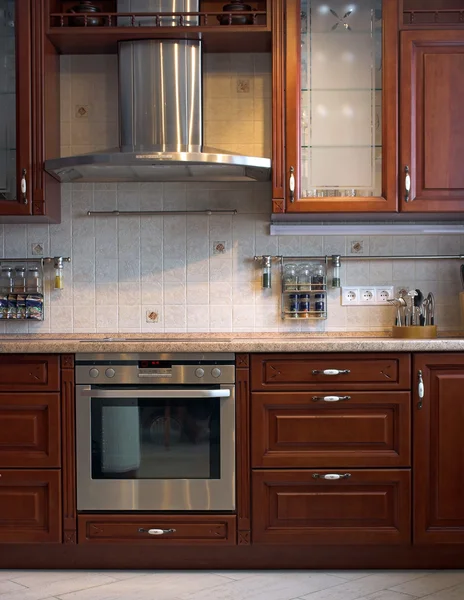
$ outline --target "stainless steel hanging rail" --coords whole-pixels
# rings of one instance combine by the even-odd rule
[[[282,255],[270,256],[270,260],[292,260],[299,261],[303,260],[324,261],[326,262],[333,261],[336,256],[341,262],[348,261],[355,261],[364,260],[368,261],[383,260],[464,260],[464,254],[457,255],[417,255],[377,256],[356,255],[352,256],[335,255],[315,256],[284,256]],[[263,260],[264,256],[255,256],[254,259],[258,261]]]
[[[204,215],[208,216],[215,215],[235,215],[239,212],[235,209],[227,210],[213,210],[205,209],[207,210],[195,211],[121,211],[117,210],[113,211],[88,211],[86,215],[90,217],[107,216],[171,216],[194,215]]]

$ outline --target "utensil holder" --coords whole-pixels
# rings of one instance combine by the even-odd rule
[[[429,326],[406,326],[402,327],[394,326],[392,328],[392,337],[402,339],[432,339],[437,338],[437,325],[431,325]]]

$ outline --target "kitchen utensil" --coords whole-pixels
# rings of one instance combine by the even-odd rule
[[[423,326],[427,325],[428,317],[429,305],[428,298],[424,298],[422,302],[421,309],[421,323],[419,323]]]
[[[245,15],[233,14],[231,18],[231,24],[229,21],[229,14],[219,15],[217,18],[221,25],[240,25],[253,24],[253,15]],[[238,0],[231,0],[231,2],[223,6],[223,11],[228,13],[238,13],[246,11],[251,11],[252,9],[250,5],[243,3]]]
[[[407,308],[406,313],[407,311],[407,317],[405,323],[407,326],[410,325],[414,325],[414,298],[418,295],[416,290],[410,290],[407,294],[407,295],[409,299]]]
[[[435,325],[435,299],[433,293],[429,293],[427,297],[428,301],[429,310],[428,310],[430,325]]]
[[[69,26],[100,26],[104,25],[104,21],[103,17],[94,16],[87,14],[86,17],[82,16],[70,17],[69,20]],[[93,5],[90,0],[80,0],[80,3],[74,6],[67,11],[69,13],[97,13],[102,11],[98,6]]]
[[[397,309],[396,326],[401,327],[402,325],[402,313],[401,309],[404,304],[403,305],[404,301],[401,297],[401,299],[396,298],[394,299],[388,299],[387,302],[389,304],[396,307]]]
[[[460,267],[460,275],[462,288],[464,291],[464,264],[461,264]]]
[[[423,318],[422,309],[421,311],[422,303],[424,298],[423,294],[420,289],[416,289],[417,294],[414,298],[414,325],[424,325]]]

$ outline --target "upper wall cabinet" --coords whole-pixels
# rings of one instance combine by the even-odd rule
[[[401,210],[405,212],[455,212],[464,210],[464,124],[462,109],[464,93],[464,30],[447,30],[402,31],[401,45],[400,125],[402,184],[400,188]]]
[[[47,45],[43,33],[43,11],[42,0],[0,0],[0,222],[22,222],[57,221],[59,217],[59,188],[43,171],[43,162],[53,143],[58,141],[58,130],[55,135],[52,128],[48,129],[46,140],[44,134],[48,113],[55,120],[59,112],[58,85],[48,85],[58,72],[58,59],[53,48]]]
[[[358,0],[351,2],[340,0],[288,0],[286,4],[286,97],[285,208],[287,212],[388,212],[397,210],[397,148],[398,22],[399,12],[397,0]],[[274,204],[274,210],[284,209],[284,202]]]

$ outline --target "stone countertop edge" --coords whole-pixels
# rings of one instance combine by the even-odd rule
[[[53,353],[68,354],[91,353],[156,353],[197,352],[261,353],[336,352],[451,352],[464,351],[464,338],[442,338],[421,340],[382,338],[328,337],[294,339],[286,339],[278,336],[265,339],[246,337],[220,341],[184,338],[172,340],[126,340],[108,342],[100,339],[86,339],[78,338],[48,339],[44,337],[29,339],[0,336],[0,353],[42,354]]]

